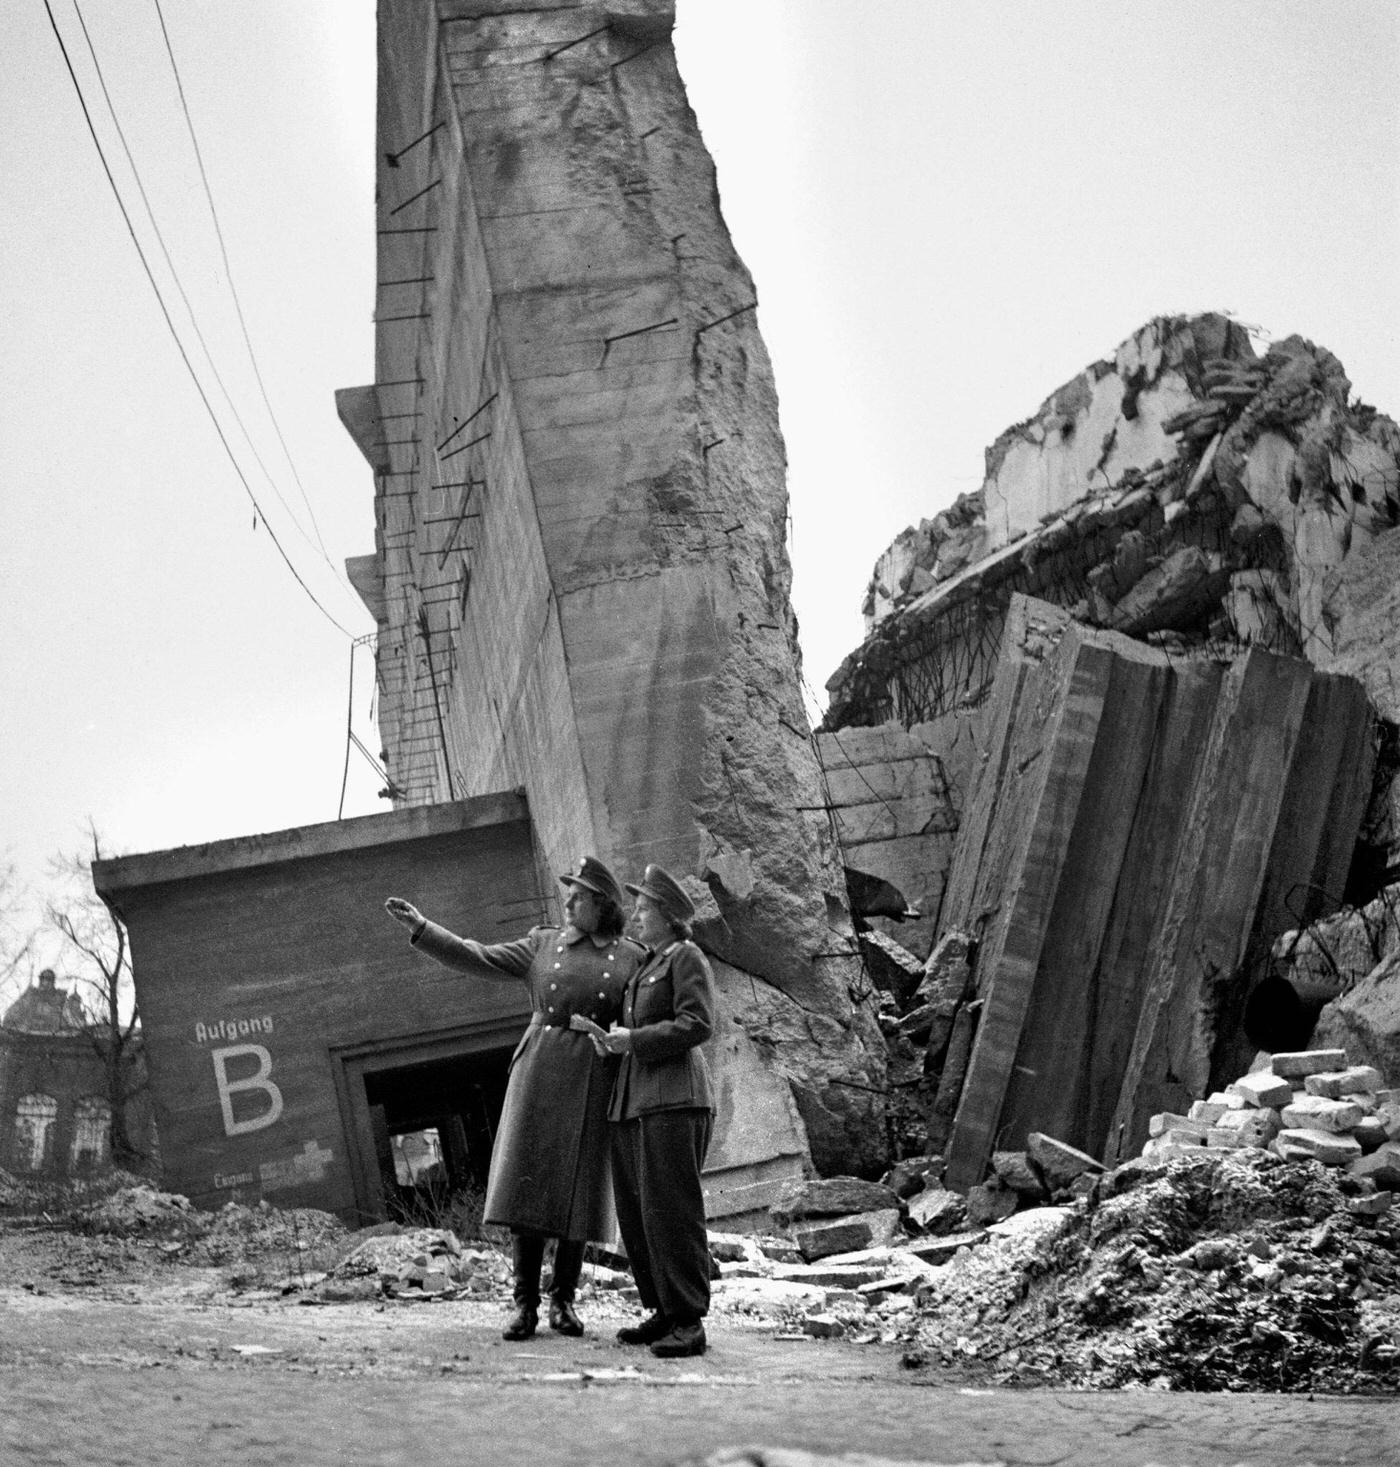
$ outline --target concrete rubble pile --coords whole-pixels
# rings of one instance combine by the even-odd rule
[[[161,1191],[145,1182],[118,1189],[90,1205],[73,1210],[71,1223],[78,1233],[148,1240],[158,1245],[165,1259],[210,1267],[224,1267],[272,1257],[285,1262],[288,1272],[300,1272],[312,1260],[319,1260],[345,1238],[349,1229],[335,1216],[317,1209],[281,1209],[264,1202],[252,1207],[231,1203],[214,1212],[196,1209],[185,1196]]]
[[[905,1165],[886,1180],[919,1191],[860,1194],[853,1179],[835,1185],[869,1210],[812,1222],[810,1208],[825,1208],[819,1190],[799,1213],[782,1214],[789,1253],[781,1239],[712,1238],[722,1277],[717,1299],[779,1314],[784,1327],[819,1337],[837,1334],[909,1345],[906,1362],[989,1367],[1002,1381],[1174,1389],[1373,1390],[1400,1387],[1400,1227],[1390,1209],[1400,1178],[1400,1096],[1369,1066],[1348,1066],[1337,1050],[1277,1055],[1184,1117],[1160,1116],[1142,1155],[1112,1170],[1042,1135],[1023,1153],[997,1153],[993,1181],[962,1200],[940,1188],[936,1157]],[[824,1239],[861,1236],[878,1244],[852,1254],[824,1254]],[[921,1217],[950,1235],[907,1236]],[[899,1210],[869,1206],[897,1200]]]

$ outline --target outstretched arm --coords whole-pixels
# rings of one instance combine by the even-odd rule
[[[384,902],[387,913],[410,931],[410,941],[415,948],[447,967],[476,976],[497,979],[516,979],[527,973],[533,957],[534,945],[530,937],[513,942],[488,945],[460,937],[423,917],[416,907],[402,898],[392,897]]]

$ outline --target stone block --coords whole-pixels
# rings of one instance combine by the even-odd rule
[[[707,1238],[709,1251],[713,1259],[720,1263],[750,1260],[758,1248],[750,1235],[710,1231]]]
[[[934,1234],[946,1232],[961,1227],[965,1217],[965,1202],[960,1194],[938,1187],[925,1189],[910,1200],[908,1210],[910,1220],[927,1233]]]
[[[1303,1087],[1306,1093],[1316,1096],[1335,1099],[1360,1094],[1374,1093],[1380,1086],[1382,1078],[1378,1070],[1370,1066],[1356,1065],[1343,1070],[1320,1072],[1303,1077]]]
[[[814,1262],[834,1254],[847,1253],[889,1242],[897,1233],[899,1221],[898,1209],[882,1209],[866,1213],[802,1224],[794,1228],[794,1242],[806,1262]]]
[[[1204,1154],[1205,1146],[1204,1138],[1194,1138],[1185,1133],[1166,1133],[1161,1136],[1149,1139],[1144,1145],[1141,1153],[1144,1159],[1155,1161],[1162,1161],[1177,1156],[1200,1156]]]
[[[1211,1125],[1204,1118],[1183,1116],[1172,1113],[1160,1113],[1150,1117],[1148,1129],[1150,1137],[1157,1137],[1167,1133],[1173,1133],[1179,1135],[1190,1135],[1204,1139]]]
[[[759,1250],[763,1257],[774,1263],[799,1263],[803,1261],[800,1253],[790,1240],[766,1237],[759,1239]]]
[[[836,1176],[824,1178],[798,1180],[786,1185],[769,1208],[777,1226],[786,1228],[795,1221],[811,1218],[839,1217],[897,1207],[900,1199],[890,1188],[852,1176]]]
[[[1278,1111],[1268,1107],[1226,1112],[1213,1130],[1236,1133],[1245,1144],[1266,1145],[1281,1129],[1282,1121]]]
[[[1036,1203],[1047,1200],[1048,1195],[1043,1179],[1024,1151],[999,1151],[993,1153],[991,1160],[993,1170],[998,1179],[1021,1198]]]
[[[1374,1115],[1363,1115],[1361,1121],[1352,1129],[1351,1133],[1361,1146],[1364,1152],[1373,1152],[1389,1140],[1386,1128],[1380,1118]]]
[[[1214,1149],[1230,1149],[1261,1148],[1267,1145],[1268,1138],[1263,1138],[1251,1131],[1240,1128],[1213,1127],[1207,1132],[1206,1145]]]
[[[1004,1219],[1016,1211],[1020,1201],[1015,1191],[994,1181],[970,1188],[966,1200],[967,1221],[974,1226],[984,1226]]]
[[[1272,1058],[1272,1070],[1274,1074],[1287,1079],[1301,1079],[1313,1074],[1346,1069],[1346,1052],[1339,1049],[1321,1049],[1311,1051],[1277,1053]]]
[[[1389,1143],[1351,1163],[1348,1168],[1348,1173],[1356,1178],[1372,1180],[1378,1188],[1400,1192],[1400,1144]]]
[[[1040,1132],[1031,1132],[1027,1138],[1027,1152],[1032,1161],[1039,1167],[1053,1195],[1060,1188],[1069,1186],[1077,1177],[1086,1172],[1103,1173],[1104,1167],[1098,1160],[1077,1149]]]
[[[1271,1071],[1262,1071],[1243,1076],[1227,1088],[1227,1092],[1241,1097],[1247,1105],[1276,1108],[1286,1105],[1292,1097],[1293,1089],[1288,1080]]]
[[[1393,1202],[1393,1193],[1387,1190],[1379,1190],[1371,1194],[1347,1199],[1346,1210],[1354,1216],[1365,1217],[1378,1217],[1389,1211]]]
[[[838,1288],[852,1290],[883,1277],[887,1270],[883,1265],[854,1266],[846,1265],[813,1264],[774,1266],[771,1275],[774,1280],[818,1286],[829,1289]]]
[[[1361,1157],[1361,1148],[1353,1137],[1308,1127],[1291,1127],[1281,1130],[1268,1149],[1287,1161],[1316,1160],[1331,1166],[1348,1166]]]
[[[881,1179],[881,1184],[887,1187],[901,1199],[907,1200],[923,1190],[932,1182],[936,1185],[942,1175],[943,1165],[942,1158],[937,1156],[924,1156],[903,1159],[895,1164]]]
[[[923,967],[917,958],[896,942],[877,930],[871,929],[860,934],[859,941],[865,959],[867,972],[876,987],[895,996],[900,1003],[905,1003],[918,986],[923,973]]]
[[[1283,1107],[1281,1117],[1283,1125],[1290,1128],[1306,1128],[1338,1133],[1348,1133],[1363,1119],[1364,1113],[1359,1105],[1350,1101],[1329,1099],[1304,1093],[1296,1095],[1291,1102]]]
[[[903,1246],[916,1257],[925,1262],[937,1265],[946,1262],[963,1249],[979,1246],[987,1240],[988,1235],[984,1229],[972,1229],[937,1237],[922,1237],[911,1240]]]
[[[1242,1095],[1234,1094],[1224,1091],[1219,1091],[1211,1094],[1207,1099],[1207,1103],[1213,1105],[1219,1105],[1227,1109],[1244,1109],[1248,1103]]]
[[[1211,1100],[1198,1100],[1193,1102],[1188,1111],[1188,1119],[1201,1122],[1209,1126],[1215,1125],[1231,1108],[1222,1102]],[[1149,1134],[1157,1134],[1152,1131],[1149,1125]]]

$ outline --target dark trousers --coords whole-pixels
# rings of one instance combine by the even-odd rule
[[[713,1124],[713,1112],[694,1108],[649,1112],[638,1119],[610,1124],[610,1149],[615,1203],[619,1228],[643,1306],[677,1322],[692,1323],[708,1313],[710,1298],[710,1262],[700,1175]]]
[[[518,1232],[512,1232],[513,1298],[517,1305],[537,1306],[540,1298],[540,1279],[546,1240],[543,1235]],[[555,1245],[552,1279],[549,1290],[551,1297],[562,1302],[573,1302],[579,1280],[586,1246],[582,1240],[558,1239]]]

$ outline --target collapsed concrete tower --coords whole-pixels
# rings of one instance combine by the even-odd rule
[[[1400,562],[1400,428],[1354,396],[1341,364],[1329,351],[1292,336],[1257,356],[1246,331],[1221,315],[1157,318],[1062,387],[989,447],[983,487],[897,538],[877,564],[865,607],[868,635],[828,684],[832,702],[820,737],[838,829],[869,877],[893,883],[925,916],[869,935],[873,973],[886,989],[893,1072],[923,1104],[926,1148],[944,1153],[948,1185],[977,1186],[993,1156],[1045,1133],[1108,1162],[1138,1154],[1154,1114],[1182,1110],[1239,1075],[1258,1049],[1300,1049],[1309,1039],[1308,1007],[1274,969],[1279,936],[1369,900],[1390,876],[1399,828],[1394,570]],[[880,812],[870,810],[869,791],[888,792]]]
[[[716,1155],[757,1203],[769,1182],[812,1160],[819,1170],[874,1171],[883,1159],[883,1052],[848,915],[841,868],[803,702],[786,548],[785,459],[771,369],[757,326],[754,288],[721,219],[713,168],[686,100],[671,44],[674,7],[663,0],[518,5],[514,0],[380,0],[376,382],[337,394],[342,418],[375,470],[376,550],[348,567],[378,626],[379,719],[392,798],[402,807],[523,788],[534,826],[544,887],[588,850],[631,879],[651,860],[692,881],[708,915],[699,937],[716,959],[726,1020],[715,1045],[724,1099]]]

